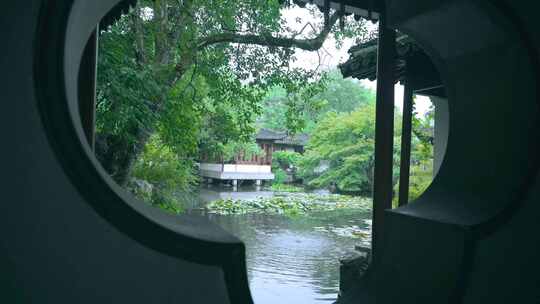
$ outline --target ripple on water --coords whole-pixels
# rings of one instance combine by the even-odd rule
[[[369,225],[363,220],[370,216],[368,213],[358,214],[339,214],[330,212],[306,218],[289,218],[285,216],[253,214],[237,216],[232,215],[214,216],[211,219],[244,241],[246,246],[248,275],[253,298],[256,304],[294,303],[299,304],[324,304],[333,303],[337,297],[339,277],[339,259],[354,250],[354,246],[362,244],[364,239],[354,233],[369,233]]]

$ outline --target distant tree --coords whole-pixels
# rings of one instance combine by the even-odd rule
[[[321,110],[321,114],[331,111],[334,111],[338,113],[345,113],[354,111],[363,104],[367,104],[373,102],[375,99],[375,93],[374,91],[363,86],[358,80],[349,78],[344,78],[339,70],[332,70],[328,75],[327,83],[323,91],[313,98],[324,101],[324,105]]]
[[[412,139],[410,179],[409,184],[409,200],[413,200],[419,197],[427,188],[431,183],[433,179],[433,166],[434,144],[434,108],[432,103],[429,109],[424,115],[421,115],[415,111],[413,118],[413,126],[412,130],[414,135]]]
[[[286,102],[287,98],[287,91],[283,88],[279,86],[274,86],[269,89],[262,101],[262,115],[258,118],[258,122],[261,127],[279,130],[285,129],[287,126],[287,120],[286,116],[287,112],[287,106]]]
[[[360,106],[375,101],[375,95],[372,89],[365,88],[359,81],[352,79],[344,79],[338,70],[331,70],[326,76],[324,84],[315,95],[310,97],[309,101],[295,101],[294,103],[298,105],[303,105],[302,115],[295,117],[297,118],[296,125],[293,124],[294,120],[290,118],[293,114],[289,112],[291,100],[301,98],[296,94],[288,94],[286,90],[278,86],[271,88],[267,93],[263,100],[263,113],[259,119],[259,123],[262,127],[276,129],[292,129],[309,133],[315,128],[318,121],[328,112],[333,111],[337,113],[343,113],[352,112]]]
[[[345,113],[328,112],[313,131],[305,153],[299,164],[300,174],[309,186],[319,188],[334,188],[338,191],[350,191],[370,195],[373,185],[374,152],[375,132],[375,106],[372,101],[361,106],[353,112]],[[395,161],[399,153],[399,137],[395,141]],[[398,128],[394,134],[399,134]],[[396,126],[400,125],[396,121]],[[395,183],[398,178],[394,178]],[[398,164],[396,160],[396,169]]]
[[[190,192],[193,186],[197,184],[198,180],[195,174],[196,169],[192,162],[188,159],[183,159],[162,142],[158,135],[152,135],[145,146],[142,153],[134,165],[132,175],[134,179],[128,183],[128,189],[132,191],[136,196],[154,205],[166,210],[178,213],[183,211],[183,201],[178,198],[178,193],[183,193]],[[142,187],[146,182],[148,187]]]
[[[359,87],[365,97],[349,106],[359,105],[354,111],[348,112],[346,107],[335,98],[334,108],[343,109],[342,114],[334,110],[325,113],[313,129],[306,151],[298,164],[299,172],[308,186],[319,188],[332,188],[338,191],[348,191],[361,193],[365,195],[371,194],[373,183],[375,128],[375,99],[372,92]],[[433,109],[430,109],[425,115],[421,115],[415,111],[413,118],[413,134],[411,147],[410,199],[415,199],[428,187],[432,180],[433,160]],[[393,179],[395,203],[397,204],[398,186],[401,144],[401,134],[402,118],[397,110],[394,119],[394,134]],[[332,96],[332,90],[326,90],[322,93]]]
[[[432,104],[426,113],[422,114],[417,112],[415,104],[413,105],[412,131],[413,135],[411,139],[411,158],[409,184],[409,201],[414,200],[420,196],[427,188],[431,183],[433,179],[433,160],[434,138],[434,108]],[[399,190],[399,184],[396,184],[394,188],[395,194],[393,204],[397,207]]]

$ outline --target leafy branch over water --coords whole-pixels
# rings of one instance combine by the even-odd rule
[[[266,213],[271,214],[298,215],[302,215],[317,211],[331,211],[341,209],[354,209],[360,211],[369,211],[372,207],[372,201],[370,198],[333,194],[319,195],[321,194],[297,193],[290,193],[286,195],[267,198],[260,197],[252,200],[234,200],[230,199],[213,201],[206,206],[207,212],[226,215],[231,214]]]

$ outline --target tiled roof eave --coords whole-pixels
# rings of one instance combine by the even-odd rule
[[[359,79],[363,79],[376,80],[377,50],[377,38],[366,43],[358,45],[352,47],[349,51],[351,58],[344,63],[339,65],[341,72],[344,77],[353,77]],[[402,81],[403,77],[406,58],[420,50],[416,44],[408,36],[402,35],[396,39],[397,45],[396,49],[397,53],[396,68],[396,81]]]

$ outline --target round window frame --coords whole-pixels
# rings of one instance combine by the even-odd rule
[[[249,288],[245,260],[245,247],[242,241],[213,223],[202,217],[191,215],[172,215],[140,202],[116,184],[100,165],[86,139],[78,110],[78,87],[77,83],[81,61],[86,44],[96,26],[105,15],[120,4],[123,0],[103,0],[95,1],[68,0],[64,1],[45,1],[40,9],[38,25],[35,36],[34,77],[38,106],[44,129],[57,160],[85,201],[105,220],[128,237],[144,246],[166,255],[199,264],[219,267],[223,272],[230,303],[253,303]]]
[[[131,238],[144,245],[164,254],[202,264],[219,266],[223,269],[231,303],[252,303],[247,282],[247,274],[245,264],[245,248],[241,241],[208,222],[189,216],[174,217],[153,209],[135,200],[116,185],[100,166],[86,142],[75,106],[77,99],[68,96],[78,96],[65,82],[69,79],[76,81],[78,74],[66,71],[65,53],[67,32],[73,4],[83,2],[74,0],[64,1],[46,1],[41,9],[35,48],[35,84],[41,116],[49,141],[66,173],[91,207],[111,224]],[[484,221],[475,230],[477,238],[486,237],[498,227],[509,221],[519,208],[534,179],[526,177],[515,203],[509,204],[494,216]],[[512,16],[506,16],[513,21],[529,52],[536,72],[539,65],[534,44],[521,24]],[[106,4],[109,10],[121,0],[98,0],[91,5]],[[85,37],[79,40],[86,42],[99,19],[93,19],[94,25],[85,27]],[[539,160],[535,159],[527,176],[534,177],[538,170]],[[392,212],[408,209],[417,209],[418,203],[404,208],[399,208]],[[420,43],[431,55],[437,54],[426,47],[429,43]],[[440,74],[446,87],[445,72]],[[411,210],[418,213],[421,217],[421,210]],[[85,44],[81,43],[81,54]],[[435,61],[437,68],[443,67]],[[103,10],[101,17],[106,14]]]

